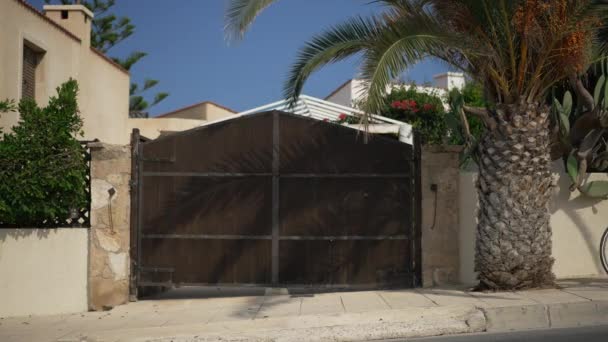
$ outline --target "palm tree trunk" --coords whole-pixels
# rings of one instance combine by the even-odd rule
[[[481,139],[479,146],[479,175],[478,184],[479,204],[475,267],[479,275],[480,289],[516,289],[553,286],[555,277],[552,272],[553,259],[551,255],[551,229],[549,223],[549,205],[552,194],[553,180],[551,172],[549,118],[549,107],[530,104],[500,106],[496,109],[498,126]]]

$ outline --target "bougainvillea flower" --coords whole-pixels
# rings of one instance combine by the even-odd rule
[[[423,105],[423,109],[426,111],[432,110],[433,109],[433,105],[427,103]]]
[[[341,120],[345,120],[347,117],[347,115],[343,113],[342,112],[339,116],[340,121]]]

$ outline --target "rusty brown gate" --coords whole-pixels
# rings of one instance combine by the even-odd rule
[[[412,287],[420,283],[420,226],[419,148],[387,137],[374,136],[366,143],[357,130],[288,113],[273,111],[244,116],[135,144],[134,153],[134,182],[132,238],[133,286],[205,285],[210,284],[268,285],[364,288],[395,286]]]

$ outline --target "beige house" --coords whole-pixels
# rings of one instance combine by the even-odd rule
[[[129,132],[134,128],[138,128],[141,135],[147,138],[154,139],[164,134],[186,130],[203,125],[206,123],[227,118],[236,114],[234,110],[210,101],[204,101],[150,118],[144,119],[129,119],[128,124],[129,128]]]
[[[163,114],[156,116],[156,118],[175,118],[192,119],[210,121],[220,120],[238,113],[237,112],[229,108],[210,101],[204,101]]]
[[[50,97],[56,93],[55,89],[70,78],[78,81],[80,89],[78,103],[84,123],[84,140],[96,139],[111,143],[128,143],[129,137],[123,134],[127,129],[130,79],[129,72],[90,46],[90,37],[92,13],[82,5],[56,6],[45,6],[43,14],[23,0],[2,0],[0,6],[0,98],[20,99],[24,97],[34,98],[40,105],[45,105]],[[19,121],[18,113],[5,113],[0,116],[0,126],[6,132]]]
[[[161,118],[139,119],[129,119],[129,93],[130,77],[127,70],[90,46],[90,36],[93,14],[83,5],[45,5],[43,13],[23,0],[1,0],[0,5],[0,99],[19,99],[26,97],[35,99],[39,105],[45,105],[56,92],[56,88],[70,78],[77,80],[80,88],[78,102],[83,122],[84,140],[97,140],[112,144],[129,144],[132,128],[139,128],[143,136],[156,139],[162,132],[180,131],[196,127],[207,121],[235,114],[232,110],[210,102],[205,102],[170,113]],[[0,127],[5,132],[18,123],[19,114],[13,112],[0,114]]]

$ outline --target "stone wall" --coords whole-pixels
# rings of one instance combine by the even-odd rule
[[[129,298],[129,273],[130,197],[131,151],[129,146],[94,143],[89,145],[91,149],[91,226],[89,244],[89,310],[100,310],[126,303]]]
[[[422,216],[422,280],[423,288],[457,282],[459,277],[459,155],[461,146],[425,146],[422,149],[421,166]],[[436,184],[436,190],[431,189]]]

